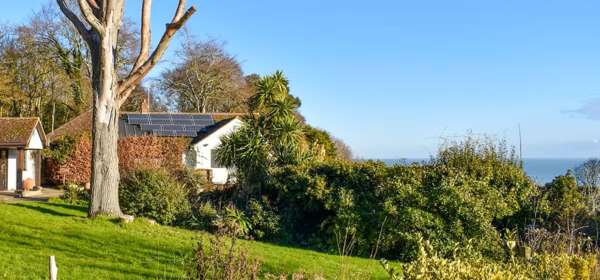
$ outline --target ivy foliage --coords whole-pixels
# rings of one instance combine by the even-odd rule
[[[47,149],[44,149],[42,154],[44,158],[53,160],[59,164],[64,164],[68,160],[75,148],[80,138],[85,136],[83,135],[77,135],[75,136],[67,135],[52,141]]]

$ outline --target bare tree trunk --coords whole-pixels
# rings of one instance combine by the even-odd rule
[[[93,101],[93,124],[92,135],[93,141],[92,162],[92,196],[88,214],[91,218],[99,215],[118,216],[123,215],[120,209],[118,192],[120,176],[118,166],[118,157],[117,153],[119,108],[127,99],[135,88],[156,64],[165,52],[170,41],[175,34],[192,15],[196,11],[194,6],[185,11],[186,0],[179,0],[175,14],[165,31],[154,51],[150,55],[150,20],[152,0],[144,0],[142,11],[141,46],[139,55],[131,72],[127,77],[119,82],[116,70],[116,55],[118,35],[121,26],[125,0],[78,0],[80,15],[71,10],[67,0],[57,0],[60,9],[73,24],[88,45],[92,58],[92,81],[94,94]]]
[[[93,128],[92,135],[93,141],[92,162],[92,194],[88,216],[93,217],[99,215],[122,216],[119,204],[118,190],[120,178],[118,167],[118,129],[119,107],[117,96],[118,84],[115,63],[118,30],[109,26],[105,29],[106,35],[102,37],[100,47],[92,51],[93,79],[94,98],[93,103]]]

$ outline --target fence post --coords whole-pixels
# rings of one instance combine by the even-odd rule
[[[57,280],[58,269],[56,265],[55,256],[50,256],[49,259],[49,279],[52,280]]]

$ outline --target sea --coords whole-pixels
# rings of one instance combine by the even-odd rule
[[[566,158],[529,158],[527,159],[523,159],[523,166],[526,173],[538,184],[544,184],[552,181],[557,176],[566,174],[567,170],[573,170],[588,159]],[[404,164],[419,163],[424,161],[428,161],[428,159],[414,159],[383,159],[382,161],[388,165],[399,164]]]

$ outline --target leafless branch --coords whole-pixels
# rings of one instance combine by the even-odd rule
[[[184,14],[186,4],[186,0],[180,0],[175,14],[171,22],[178,22]]]
[[[84,38],[89,45],[91,38],[91,36],[90,31],[81,20],[68,6],[66,2],[68,0],[57,0],[60,9],[63,13],[75,27],[80,35]]]
[[[78,1],[80,8],[82,14],[86,20],[92,27],[102,37],[105,32],[105,31],[104,27],[100,21],[96,16],[93,11],[88,0],[78,0]]]
[[[131,89],[136,87],[141,81],[158,62],[166,50],[170,41],[175,34],[183,25],[196,11],[195,5],[191,7],[181,16],[181,9],[182,5],[185,5],[185,0],[180,0],[174,19],[171,23],[167,24],[166,29],[157,46],[148,59],[147,59],[138,67],[133,69],[131,74],[119,84],[120,102],[121,105],[128,98],[132,91]]]
[[[150,51],[151,35],[150,21],[151,15],[152,0],[144,0],[143,3],[141,22],[141,31],[140,36],[141,38],[140,51],[132,70],[139,68],[148,58],[149,52]]]

